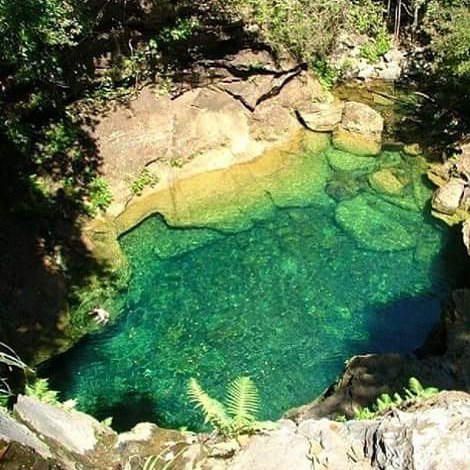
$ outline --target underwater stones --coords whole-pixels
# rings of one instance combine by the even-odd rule
[[[367,195],[363,194],[349,200],[342,201],[338,204],[335,214],[335,220],[341,228],[363,248],[376,251],[395,251],[411,249],[416,246],[415,230],[419,223],[418,215]]]
[[[382,169],[378,171],[373,173],[369,177],[369,182],[372,188],[376,191],[380,193],[384,193],[389,195],[396,196],[402,194],[405,187],[405,185],[396,175],[391,169]]]
[[[343,113],[342,120],[338,127],[333,133],[333,145],[340,150],[342,150],[359,155],[376,155],[380,153],[381,147],[382,134],[384,123],[382,116],[376,111],[370,107],[364,104],[351,101],[345,103]]]
[[[319,132],[333,131],[340,122],[342,118],[344,103],[338,99],[330,102],[310,102],[297,109],[296,111],[302,123],[308,130]]]
[[[334,175],[332,179],[328,182],[325,188],[326,194],[335,200],[340,201],[346,199],[350,199],[357,195],[362,188],[362,184],[356,179],[351,177],[351,173],[347,172],[341,172],[337,171]]]
[[[338,149],[330,148],[326,153],[327,158],[330,165],[334,170],[339,171],[351,171],[362,170],[365,172],[372,170],[378,165],[375,160],[368,157],[363,157],[339,150]]]
[[[454,215],[459,207],[465,188],[465,181],[461,179],[455,178],[449,181],[435,192],[432,201],[432,205],[433,209],[441,213],[449,215]]]
[[[330,136],[328,133],[316,132],[305,132],[302,138],[301,146],[303,151],[313,154],[318,154],[322,152],[329,147],[330,143]]]

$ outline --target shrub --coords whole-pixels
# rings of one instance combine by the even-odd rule
[[[386,393],[381,395],[377,398],[375,403],[371,408],[365,407],[360,407],[355,410],[354,418],[358,420],[363,420],[372,419],[385,412],[393,408],[396,408],[404,404],[411,404],[431,397],[439,393],[439,389],[432,387],[424,388],[417,378],[411,377],[409,380],[408,388],[404,388],[404,396],[394,392],[393,397]]]
[[[368,43],[362,46],[360,50],[360,55],[371,63],[375,63],[379,61],[380,57],[390,50],[391,46],[391,41],[390,37],[384,27],[373,41],[372,40]]]
[[[84,203],[85,211],[91,216],[97,215],[100,211],[104,212],[108,208],[112,201],[112,194],[109,188],[107,181],[101,177],[97,177],[88,185],[89,194],[87,199]]]
[[[159,180],[158,176],[156,175],[148,169],[144,168],[139,175],[131,184],[131,191],[133,194],[138,196],[142,194],[143,190],[147,187],[152,187],[152,188],[158,184]]]
[[[448,77],[452,77],[470,79],[470,30],[468,26],[470,23],[470,1],[466,0],[449,0],[445,1],[431,0],[428,5],[424,18],[422,28],[428,37],[430,49],[434,57],[434,64],[435,70],[441,72]]]

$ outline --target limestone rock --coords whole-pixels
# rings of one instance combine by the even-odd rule
[[[391,169],[383,169],[374,173],[369,176],[369,182],[372,188],[376,191],[380,193],[384,193],[389,195],[396,196],[402,194],[405,186]]]
[[[56,406],[50,405],[28,397],[20,395],[14,409],[15,414],[19,419],[23,423],[31,430],[36,433],[43,436],[46,441],[50,441],[67,449],[68,451],[83,455],[94,451],[98,443],[99,439],[103,436],[111,437],[116,434],[108,427],[103,425],[90,416],[83,413],[72,410],[64,410]]]
[[[248,444],[233,460],[228,466],[228,470],[284,470],[288,469],[305,470],[312,470],[312,462],[309,458],[309,453],[310,447],[308,439],[304,436],[297,433],[294,425],[294,429],[291,427],[284,427],[267,435],[258,435],[253,437]]]
[[[320,132],[332,131],[341,121],[344,103],[338,100],[330,102],[307,103],[296,110],[301,120],[309,130]]]
[[[8,415],[0,411],[0,440],[7,443],[16,442],[24,446],[31,448],[44,458],[51,458],[51,453],[47,445],[43,442],[32,432],[25,426],[12,418]]]
[[[444,185],[439,188],[435,193],[432,200],[432,205],[433,209],[444,214],[453,215],[459,207],[465,188],[465,181],[455,178],[450,180]]]
[[[344,107],[342,120],[338,127],[333,134],[333,145],[340,150],[342,150],[359,155],[377,155],[381,149],[381,143],[384,121],[381,115],[370,107],[361,103],[351,101],[344,104]]]
[[[375,468],[381,468],[389,470],[405,470],[410,469],[423,470],[434,469],[438,470],[453,469],[466,469],[470,464],[470,410],[469,403],[457,400],[443,405],[437,404],[432,408],[413,413],[402,412],[397,410],[384,417],[375,428],[371,427],[367,435],[365,453],[370,457]]]

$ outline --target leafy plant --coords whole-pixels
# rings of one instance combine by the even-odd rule
[[[390,50],[391,46],[391,41],[390,37],[384,27],[378,34],[376,38],[372,41],[364,45],[360,49],[360,55],[371,63],[375,63],[379,61],[380,57]]]
[[[386,393],[381,395],[377,398],[375,403],[371,408],[365,407],[360,407],[355,410],[354,414],[354,418],[358,420],[366,420],[375,418],[375,417],[384,413],[391,409],[396,408],[404,404],[411,404],[431,397],[439,393],[439,389],[432,387],[424,388],[417,378],[411,377],[409,380],[408,388],[404,388],[404,397],[398,393],[394,393],[392,397]]]
[[[25,393],[27,397],[35,398],[45,403],[50,404],[59,404],[60,402],[58,396],[59,392],[50,389],[48,379],[42,378],[37,378],[33,383],[26,385],[25,389]]]
[[[338,78],[339,74],[338,70],[330,66],[326,60],[322,59],[318,59],[313,62],[312,67],[317,74],[320,81],[323,86],[328,89],[332,87]]]
[[[158,176],[156,175],[148,169],[144,168],[136,179],[132,182],[131,187],[131,191],[133,194],[138,196],[142,194],[143,190],[147,187],[151,187],[152,188],[158,184],[159,180]]]
[[[224,403],[208,395],[194,378],[190,379],[188,387],[188,393],[190,401],[196,404],[196,408],[201,410],[205,417],[205,423],[210,423],[220,433],[228,436],[254,432],[259,429],[267,427],[270,423],[259,422],[256,417],[259,410],[259,397],[257,388],[250,377],[240,377],[233,380],[227,387]]]
[[[112,201],[112,194],[109,188],[107,181],[101,177],[96,177],[89,185],[89,194],[87,199],[84,204],[85,209],[87,213],[91,216],[97,215],[100,211],[104,212],[108,208]]]
[[[14,368],[19,369],[25,372],[31,370],[19,357],[14,350],[4,343],[0,342],[0,364],[3,364],[10,372]],[[1,401],[0,406],[5,407],[9,397],[13,395],[7,379],[6,377],[0,377],[0,399]]]

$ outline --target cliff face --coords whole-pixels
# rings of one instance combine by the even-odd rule
[[[467,469],[470,465],[470,395],[462,392],[442,392],[433,398],[403,410],[393,410],[374,420],[337,422],[326,419],[307,419],[297,424],[290,420],[279,420],[277,429],[250,437],[242,437],[228,441],[221,441],[213,437],[160,429],[151,423],[140,423],[129,432],[118,435],[107,426],[82,413],[64,410],[26,397],[20,397],[14,411],[14,418],[0,414],[1,468],[9,470],[24,468],[33,469],[73,469],[78,468],[94,470],[125,469],[142,469],[148,459],[153,457],[157,464],[152,468],[239,470],[297,470],[326,469],[336,470],[383,469],[390,470]]]

